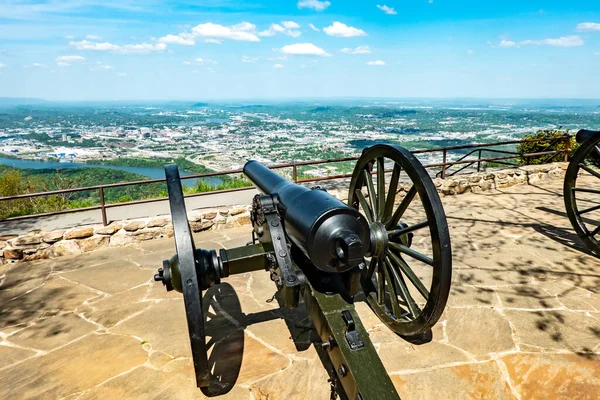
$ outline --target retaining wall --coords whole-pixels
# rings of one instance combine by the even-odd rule
[[[0,264],[57,257],[87,252],[102,248],[124,246],[138,242],[174,236],[170,216],[155,217],[114,222],[107,226],[98,225],[77,227],[65,230],[58,230],[49,232],[34,230],[22,235],[0,234]],[[499,189],[521,184],[535,184],[552,179],[563,179],[568,163],[554,163],[548,164],[461,175],[444,179],[437,178],[432,180],[441,196],[457,195],[470,192],[476,193],[495,189]],[[250,225],[250,205],[196,210],[188,214],[191,229],[196,232]],[[330,193],[343,201],[347,201],[347,192],[334,188]],[[401,198],[408,189],[400,186],[397,197]]]

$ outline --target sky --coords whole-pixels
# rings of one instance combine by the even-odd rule
[[[0,0],[0,97],[30,97],[67,101],[121,100],[303,99],[308,98],[380,97],[397,98],[600,98],[600,5],[597,0],[380,0],[374,1],[324,0],[267,0],[245,1],[225,0],[189,1],[129,0]]]

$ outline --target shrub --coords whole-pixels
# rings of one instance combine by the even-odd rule
[[[534,133],[528,134],[523,137],[524,140],[531,139],[545,139],[537,142],[520,143],[517,147],[517,152],[522,154],[552,151],[565,150],[566,140],[556,138],[571,134],[569,129],[562,130],[562,126],[558,129],[540,130]],[[562,161],[564,157],[564,153],[560,153],[553,155],[543,155],[531,157],[522,157],[518,162],[523,165],[535,165],[558,161]],[[570,157],[578,146],[573,136],[569,141]]]

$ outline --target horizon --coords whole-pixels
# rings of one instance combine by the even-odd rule
[[[519,100],[532,99],[597,100],[600,88],[600,10],[594,0],[575,0],[571,2],[532,0],[524,4],[516,0],[505,0],[501,7],[470,0],[433,0],[344,2],[339,0],[271,0],[236,2],[229,0],[206,0],[191,4],[185,1],[137,3],[132,0],[123,0],[117,3],[80,0],[26,2],[7,0],[0,4],[0,97],[35,98],[59,102],[107,102],[232,101],[296,101],[300,99],[436,99]]]

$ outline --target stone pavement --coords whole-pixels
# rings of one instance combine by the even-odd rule
[[[577,241],[564,214],[560,180],[538,186],[517,186],[502,190],[443,198],[453,241],[454,259],[453,286],[445,314],[433,330],[433,340],[425,344],[412,344],[391,333],[362,302],[356,306],[402,399],[597,399],[600,395],[600,261],[588,254]],[[194,384],[182,297],[177,293],[168,293],[151,278],[161,260],[174,254],[173,240],[163,239],[138,244],[133,247],[107,249],[58,259],[0,266],[0,398],[137,399],[204,398]],[[204,303],[208,313],[207,332],[211,339],[211,363],[228,391],[221,399],[328,399],[330,393],[327,374],[311,342],[311,322],[302,306],[295,310],[281,310],[276,301],[270,302],[275,286],[264,271],[234,276],[205,292]],[[244,245],[249,239],[248,227],[197,234],[196,247],[214,248]]]

